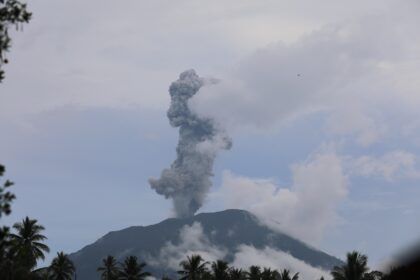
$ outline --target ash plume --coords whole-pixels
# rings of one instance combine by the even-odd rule
[[[194,70],[188,70],[180,74],[179,79],[171,84],[169,91],[171,98],[171,104],[167,114],[172,127],[179,127],[179,141],[176,149],[177,157],[170,167],[163,170],[159,179],[149,179],[150,186],[158,193],[173,200],[174,210],[177,217],[185,217],[192,216],[203,204],[206,194],[211,186],[210,178],[212,175],[213,164],[218,151],[222,149],[229,149],[231,146],[231,140],[227,136],[222,129],[218,128],[214,120],[207,118],[201,117],[191,111],[188,105],[188,101],[198,92],[201,87],[208,83],[214,83],[214,81],[208,81],[198,76]]]

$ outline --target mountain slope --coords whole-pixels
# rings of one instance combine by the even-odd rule
[[[168,241],[175,246],[182,242],[180,234],[183,228],[199,223],[206,238],[211,244],[224,249],[227,253],[224,259],[231,262],[240,245],[249,245],[261,250],[267,247],[288,253],[294,257],[312,266],[329,270],[335,265],[341,264],[341,260],[313,248],[285,234],[274,231],[260,223],[256,217],[249,212],[232,209],[214,213],[202,213],[190,218],[180,219],[171,218],[154,225],[146,226],[136,226],[108,233],[97,241],[70,255],[77,268],[77,280],[87,280],[100,279],[96,269],[100,264],[102,258],[108,255],[113,255],[120,261],[128,255],[136,255],[142,260],[158,259],[163,247],[168,246]],[[160,277],[162,273],[173,274],[173,270],[162,267],[147,266],[147,270]]]

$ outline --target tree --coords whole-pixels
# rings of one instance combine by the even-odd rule
[[[8,270],[10,270],[11,265],[10,260],[9,249],[10,247],[9,228],[4,226],[0,228],[0,279],[7,279],[6,275]],[[15,195],[8,191],[8,188],[14,184],[11,181],[7,180],[3,183],[0,183],[0,219],[4,215],[9,215],[11,212],[11,202],[15,199]],[[4,175],[5,171],[5,167],[0,164],[0,178]]]
[[[1,218],[3,214],[8,215],[11,213],[11,202],[15,199],[15,195],[7,190],[13,185],[13,182],[6,180],[5,182],[0,185],[0,218]],[[0,164],[0,177],[4,176],[5,171],[5,167],[4,166]]]
[[[101,279],[106,280],[114,280],[118,279],[119,269],[118,270],[116,259],[112,256],[108,256],[102,260],[102,262],[103,266],[97,268],[97,271],[102,272],[101,275]]]
[[[50,278],[52,280],[71,280],[76,270],[74,265],[72,261],[68,258],[68,255],[63,252],[58,252],[56,257],[53,260],[49,268]]]
[[[12,243],[11,248],[11,252],[15,255],[21,266],[29,270],[36,266],[37,260],[42,259],[44,261],[45,257],[44,253],[49,253],[49,247],[41,242],[47,238],[40,233],[45,229],[42,225],[37,224],[37,220],[26,217],[21,223],[17,223],[12,226],[16,230],[16,234],[10,234],[11,241]]]
[[[24,23],[28,23],[31,17],[31,13],[26,10],[26,5],[16,0],[0,0],[0,83],[4,78],[4,72],[2,69],[3,64],[9,63],[4,54],[9,51],[11,44],[11,39],[9,35],[9,27],[14,24],[18,28]]]
[[[196,280],[201,279],[201,278],[207,271],[207,267],[208,262],[204,262],[204,261],[200,255],[192,255],[190,258],[188,255],[187,260],[180,261],[180,265],[182,268],[182,270],[176,272],[182,276],[179,280]]]
[[[218,280],[228,280],[229,278],[229,267],[228,263],[222,260],[217,260],[217,261],[212,263],[211,267],[212,273],[212,278]]]
[[[261,273],[261,280],[275,280],[280,279],[280,274],[277,270],[273,270],[265,267]]]
[[[122,263],[122,268],[118,279],[123,280],[142,280],[151,275],[149,272],[144,272],[143,269],[146,265],[145,263],[138,263],[137,257],[133,256],[130,256],[125,259],[123,265]]]
[[[3,64],[9,63],[4,54],[9,51],[11,44],[11,39],[9,35],[9,26],[14,25],[18,28],[23,22],[29,22],[31,15],[26,9],[26,5],[16,0],[0,0],[0,84],[4,78]],[[3,226],[0,229],[0,279],[4,280],[11,279],[18,277],[28,277],[24,268],[18,265],[17,267],[11,251],[11,241],[9,227]],[[2,184],[0,184],[0,218],[4,215],[9,215],[11,211],[11,203],[15,198],[14,194],[6,190],[14,184],[7,180]],[[5,171],[5,167],[0,164],[0,177],[2,177]],[[19,274],[23,272],[25,274]]]
[[[242,280],[246,279],[246,273],[240,269],[232,267],[229,270],[229,279],[232,280]]]
[[[290,276],[290,271],[286,269],[282,269],[284,270],[280,272],[280,278],[278,279],[283,280],[298,280],[299,278],[299,273],[296,273],[292,276]]]
[[[369,269],[367,265],[367,256],[360,253],[356,251],[354,251],[347,254],[347,258],[345,264],[341,266],[335,266],[331,272],[333,280],[365,280],[367,276],[367,272]]]
[[[250,266],[248,272],[246,273],[247,277],[246,279],[253,280],[260,280],[261,278],[261,267],[253,265],[254,266]]]

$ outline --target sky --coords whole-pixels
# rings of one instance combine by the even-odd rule
[[[149,225],[173,216],[172,203],[150,189],[148,179],[155,178],[175,159],[178,131],[170,126],[166,115],[170,102],[168,87],[184,70],[193,69],[202,77],[218,80],[216,84],[203,86],[188,104],[197,115],[214,119],[233,141],[232,149],[218,152],[213,172],[212,186],[200,211],[207,212],[236,208],[250,210],[272,227],[290,234],[333,255],[343,258],[347,252],[356,249],[368,255],[372,266],[378,266],[417,240],[420,233],[420,189],[419,140],[420,72],[419,1],[382,0],[341,2],[331,0],[309,1],[252,1],[248,0],[214,1],[133,1],[78,1],[65,2],[46,0],[28,2],[34,18],[19,32],[13,32],[13,43],[0,92],[0,159],[7,169],[6,177],[14,181],[17,199],[13,204],[13,213],[1,222],[12,224],[28,215],[45,226],[52,257],[57,251],[74,252],[110,231],[134,225]]]

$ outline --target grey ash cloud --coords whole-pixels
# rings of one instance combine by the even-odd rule
[[[171,104],[167,114],[172,127],[179,127],[179,141],[176,149],[177,157],[170,167],[163,170],[159,179],[149,179],[150,186],[158,193],[173,200],[174,210],[177,217],[185,217],[192,216],[203,204],[206,194],[211,186],[211,180],[213,165],[215,159],[218,151],[222,149],[229,149],[231,146],[231,140],[217,124],[213,119],[201,117],[191,111],[188,104],[189,100],[196,94],[202,86],[214,82],[199,77],[194,70],[188,70],[180,74],[179,79],[171,84],[169,91],[171,98]]]

